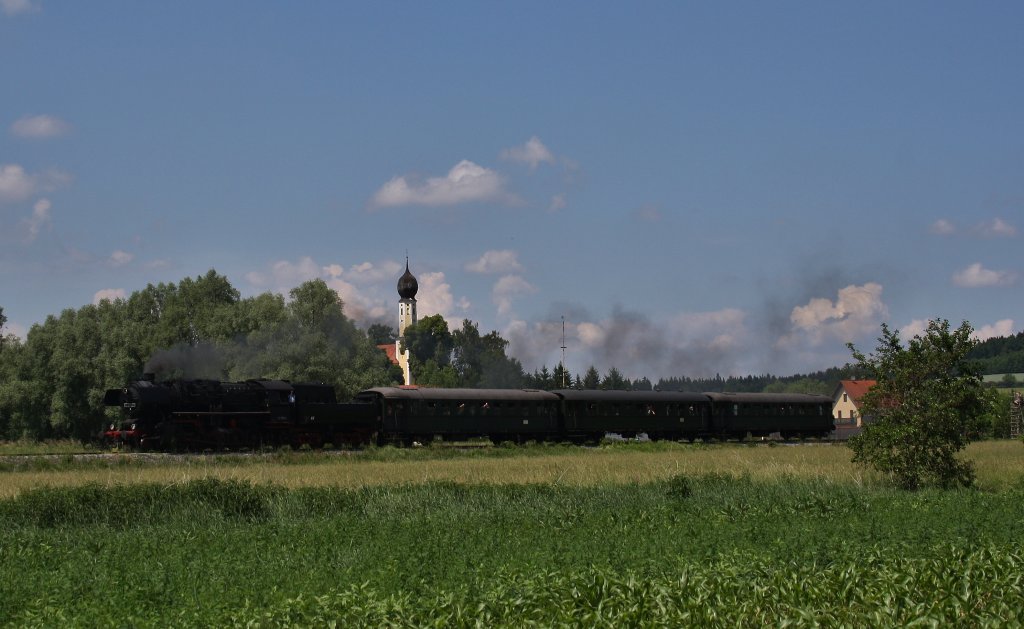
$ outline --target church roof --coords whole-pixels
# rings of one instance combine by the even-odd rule
[[[416,279],[409,270],[408,260],[407,258],[405,273],[398,279],[397,289],[399,294],[402,299],[414,299],[418,290],[418,283]]]
[[[397,347],[395,343],[377,344],[377,348],[385,352],[388,358],[391,363],[396,365],[400,365],[397,356]]]

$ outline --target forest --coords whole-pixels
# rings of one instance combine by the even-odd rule
[[[401,372],[376,345],[396,342],[396,329],[376,323],[363,330],[345,315],[343,301],[321,280],[307,281],[283,296],[269,292],[243,299],[227,278],[211,270],[204,275],[174,283],[151,284],[124,299],[108,300],[61,312],[32,327],[24,341],[13,335],[0,336],[0,439],[36,439],[73,438],[93,441],[110,417],[101,400],[106,389],[119,386],[148,372],[160,378],[206,378],[232,381],[259,378],[322,382],[334,385],[339,399],[347,399],[366,387],[401,384]],[[805,375],[690,378],[684,375],[652,381],[645,377],[631,380],[613,366],[603,376],[593,365],[582,374],[571,374],[560,365],[527,373],[520,362],[507,354],[508,342],[495,331],[482,335],[475,323],[465,319],[459,329],[451,330],[441,315],[429,315],[407,330],[402,345],[410,350],[414,382],[423,386],[557,389],[561,388],[706,391],[831,393],[839,380],[859,376],[850,365]],[[1024,333],[980,344],[971,356],[983,363],[983,372],[1010,364],[1006,371],[1024,371]],[[0,331],[6,321],[0,305]]]

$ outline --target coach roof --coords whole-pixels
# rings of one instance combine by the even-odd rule
[[[554,402],[558,400],[558,396],[545,391],[529,389],[488,389],[409,387],[378,387],[365,390],[359,394],[373,393],[388,399],[429,400],[478,400],[482,401],[495,400],[546,402]]]
[[[742,403],[765,404],[828,404],[831,409],[832,399],[827,396],[813,394],[791,393],[708,393],[707,395],[714,401],[720,403]]]
[[[589,390],[563,389],[552,392],[568,401],[619,402],[652,403],[658,402],[693,403],[708,403],[709,399],[706,394],[691,392],[665,391],[632,391],[610,390]]]

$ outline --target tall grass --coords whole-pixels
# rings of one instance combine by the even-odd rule
[[[49,455],[59,455],[102,452],[102,450],[95,446],[85,444],[76,440],[50,440],[42,441],[24,439],[13,441],[0,441],[0,456]]]
[[[908,624],[980,626],[1023,621],[1019,527],[1024,518],[1024,486],[1000,492],[928,491],[913,493],[789,477],[761,480],[722,474],[678,474],[656,482],[583,486],[431,482],[402,485],[287,488],[241,481],[202,480],[168,485],[146,484],[33,489],[0,504],[0,626],[232,626],[337,625],[342,626],[705,625],[822,624],[833,626],[900,626]]]
[[[317,486],[353,487],[443,481],[478,484],[541,483],[575,486],[591,486],[604,483],[642,483],[663,480],[679,474],[688,475],[714,473],[765,480],[785,478],[817,478],[840,484],[873,485],[881,482],[871,470],[851,463],[851,452],[842,444],[812,444],[784,446],[726,444],[698,445],[622,443],[593,449],[561,446],[543,446],[463,450],[447,448],[404,449],[384,448],[348,453],[301,452],[246,456],[242,455],[138,458],[120,455],[86,461],[62,459],[46,462],[12,463],[0,468],[0,498],[14,496],[33,487],[150,483],[171,484],[204,478],[278,484],[290,488]],[[997,490],[1013,486],[1024,474],[1024,445],[1014,441],[989,441],[972,444],[963,455],[976,464],[980,489]]]

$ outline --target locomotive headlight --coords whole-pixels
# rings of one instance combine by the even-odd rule
[[[110,423],[109,430],[113,431],[115,429],[115,425]]]

